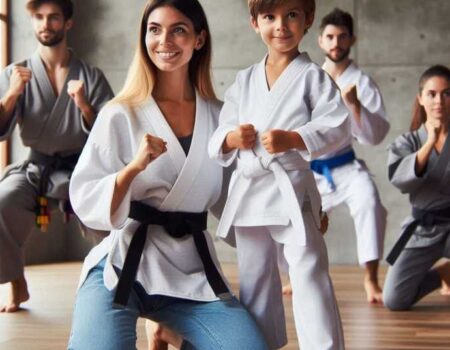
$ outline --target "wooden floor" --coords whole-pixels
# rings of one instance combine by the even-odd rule
[[[397,350],[416,349],[430,350],[437,349],[450,349],[450,298],[434,293],[423,300],[410,312],[390,312],[381,306],[367,304],[361,285],[363,272],[357,267],[332,267],[332,276],[335,286],[344,327],[347,349],[362,350],[372,350],[393,349]],[[65,263],[65,264],[30,266],[26,271],[32,297],[30,301],[24,304],[24,310],[14,314],[0,314],[0,350],[43,350],[64,349],[70,332],[71,316],[76,286],[81,265],[77,263]],[[288,321],[289,343],[284,349],[298,349],[291,311],[290,299],[286,297],[286,305]],[[145,349],[144,321],[140,320],[138,326],[138,349]],[[226,273],[236,288],[236,267],[232,265],[224,265]],[[7,290],[3,284],[0,288],[0,300],[4,301]]]

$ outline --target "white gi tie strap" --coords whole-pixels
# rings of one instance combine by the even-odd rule
[[[219,223],[217,231],[217,235],[224,238],[226,237],[236,215],[239,205],[250,187],[253,178],[264,176],[273,172],[276,183],[280,191],[284,203],[288,203],[285,208],[293,226],[300,236],[299,241],[302,246],[306,245],[306,238],[303,217],[297,196],[293,187],[291,180],[286,171],[295,170],[310,170],[307,162],[303,167],[298,161],[298,156],[293,159],[287,153],[283,156],[279,157],[270,156],[266,157],[253,156],[244,160],[238,157],[236,180],[228,195],[227,201],[222,214],[222,218]]]
[[[274,157],[268,157],[264,158],[255,156],[251,161],[246,161],[238,160],[238,170],[242,170],[241,173],[243,176],[249,179],[265,175],[265,174],[270,173],[270,168],[269,170],[270,165],[273,161]]]

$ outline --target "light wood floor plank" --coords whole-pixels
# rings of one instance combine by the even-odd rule
[[[410,312],[391,312],[379,305],[370,305],[366,303],[362,283],[362,270],[357,267],[339,266],[331,268],[332,276],[343,321],[347,350],[437,350],[450,349],[450,298],[442,296],[437,292],[427,297]],[[78,278],[81,266],[80,262],[58,264],[33,266],[27,267],[26,272],[32,297],[30,301],[24,304],[24,310],[14,314],[0,314],[0,350],[57,350],[65,348],[69,336],[73,305]],[[292,315],[290,298],[285,298],[286,314],[288,326],[289,344],[283,349],[288,350],[298,349]],[[224,265],[225,272],[236,290],[237,284],[236,265]],[[138,325],[138,349],[145,349],[144,320],[139,320]],[[5,285],[0,285],[0,300],[4,302],[7,292]]]

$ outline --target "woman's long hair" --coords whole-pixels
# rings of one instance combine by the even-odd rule
[[[441,77],[445,79],[450,82],[450,69],[445,66],[441,65],[434,65],[425,71],[420,78],[419,83],[419,95],[422,93],[424,86],[429,79],[435,77]],[[419,104],[418,96],[416,97],[413,108],[412,119],[410,127],[410,131],[414,131],[420,128],[422,124],[426,123],[426,113],[424,107]]]
[[[123,87],[116,97],[110,103],[121,103],[132,106],[142,105],[147,102],[151,95],[155,84],[157,68],[151,60],[148,54],[145,41],[147,30],[147,24],[148,18],[152,11],[163,6],[170,6],[176,9],[192,21],[196,35],[200,34],[203,30],[206,34],[204,44],[199,50],[195,50],[189,64],[189,78],[200,95],[206,99],[216,99],[211,78],[211,56],[212,48],[210,31],[204,11],[200,4],[197,0],[151,0],[147,4],[144,10],[140,24],[139,41]]]

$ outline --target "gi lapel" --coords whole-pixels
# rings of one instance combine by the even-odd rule
[[[450,139],[447,135],[447,138],[441,151],[440,154],[434,149],[430,155],[428,169],[428,177],[434,181],[427,181],[427,185],[431,186],[435,189],[436,183],[435,181],[441,182],[443,180],[447,180],[443,174],[445,173],[447,166],[450,161]],[[420,148],[426,142],[428,135],[426,129],[424,125],[422,125],[417,132],[420,140]]]
[[[266,131],[269,125],[273,125],[272,119],[278,117],[276,113],[277,107],[283,102],[283,97],[289,89],[291,84],[295,82],[303,72],[310,61],[309,57],[306,53],[302,53],[291,62],[289,64],[275,82],[270,90],[268,90],[267,80],[265,68],[265,64],[267,57],[261,62],[258,68],[258,76],[264,79],[264,83],[260,81],[261,86],[265,86],[267,90],[267,102],[265,108],[261,109],[265,111],[261,117],[263,124],[261,124],[260,131]]]
[[[447,137],[439,156],[435,150],[434,151],[438,158],[433,169],[430,170],[430,174],[433,179],[440,180],[440,185],[441,183],[442,188],[448,187],[448,177],[445,175],[450,162],[450,138],[447,134]]]
[[[167,122],[162,112],[158,106],[156,102],[152,96],[150,103],[145,106],[140,108],[147,116],[147,119],[150,123],[152,127],[155,131],[158,137],[163,138],[167,143],[167,152],[170,157],[175,168],[177,173],[180,173],[184,163],[186,159],[186,156],[176,136]]]
[[[45,121],[45,125],[49,124],[53,126],[49,130],[45,127],[42,128],[42,134],[39,136],[44,138],[46,133],[54,133],[62,121],[64,114],[66,113],[67,105],[70,101],[70,98],[67,92],[67,85],[70,80],[77,79],[79,76],[80,66],[79,62],[72,53],[69,64],[69,71],[66,78],[60,95],[56,97],[52,87],[43,63],[37,51],[32,57],[31,61],[33,72],[36,76],[37,83],[41,87],[46,105],[49,112]]]
[[[336,79],[336,83],[340,88],[341,90],[352,84],[354,84],[353,80],[354,76],[354,71],[355,73],[356,67],[355,65],[352,61],[350,64],[340,76]]]
[[[191,146],[187,158],[176,136],[173,132],[155,101],[153,100],[146,112],[147,112],[151,124],[155,131],[164,138],[167,143],[167,151],[179,175],[171,190],[159,208],[162,211],[172,211],[179,207],[186,198],[186,194],[191,188],[192,184],[201,168],[202,161],[205,157],[209,125],[208,112],[208,106],[202,98],[196,92],[196,104],[195,121]]]
[[[31,58],[31,65],[33,74],[37,84],[39,86],[49,113],[51,112],[54,106],[56,101],[56,97],[50,82],[46,71],[44,65],[38,52],[36,51]]]

